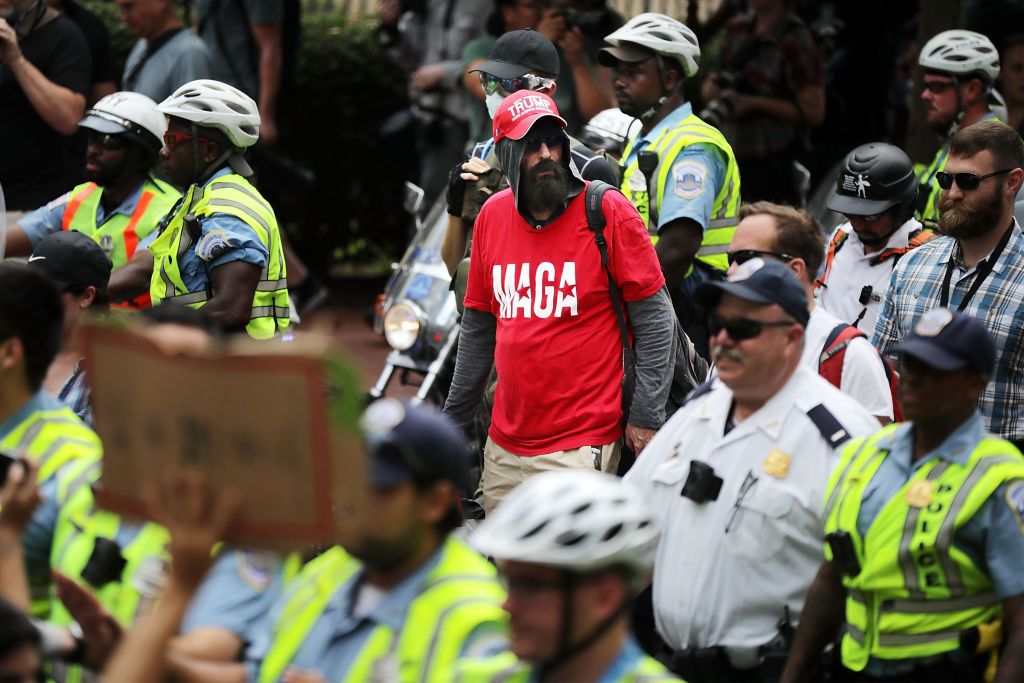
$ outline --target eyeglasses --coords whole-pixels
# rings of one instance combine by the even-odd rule
[[[207,138],[200,136],[194,138],[191,134],[178,132],[167,131],[164,134],[163,140],[165,145],[169,151],[173,151],[179,144],[195,139],[206,142],[212,142]]]
[[[533,74],[526,74],[517,78],[499,78],[491,74],[480,72],[481,85],[486,95],[490,95],[500,91],[507,95],[523,90],[537,91],[552,87],[555,83],[553,79],[537,76]]]
[[[786,261],[792,260],[796,257],[783,253],[778,253],[770,251],[753,249],[746,249],[744,250],[731,251],[727,253],[727,257],[729,265],[738,264],[742,264],[756,257],[763,256],[769,256]]]
[[[89,132],[87,139],[87,144],[89,147],[98,146],[105,150],[112,151],[119,151],[125,149],[127,145],[127,141],[118,135]]]
[[[935,174],[936,181],[943,190],[950,190],[954,181],[962,191],[969,191],[977,189],[982,181],[988,178],[998,175],[1010,172],[1015,169],[1010,168],[992,172],[981,176],[973,173],[965,172],[952,174],[944,172],[939,172]]]
[[[549,149],[557,147],[561,147],[565,139],[564,134],[560,131],[543,135],[539,135],[535,137],[530,137],[524,140],[525,151],[530,153],[539,151],[542,145],[546,145]]]
[[[749,340],[758,337],[767,327],[785,327],[797,324],[793,321],[762,321],[745,318],[721,318],[713,314],[709,319],[708,324],[710,336],[714,338],[723,328],[732,340],[737,341]]]
[[[927,91],[933,94],[941,94],[952,88],[956,87],[956,82],[951,80],[952,81],[928,81],[923,83],[923,90]]]

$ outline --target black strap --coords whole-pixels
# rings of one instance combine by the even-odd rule
[[[1014,225],[1011,218],[1011,227],[1005,231],[1003,236],[989,257],[977,264],[974,281],[963,299],[957,307],[958,312],[963,312],[968,304],[992,271],[995,265],[1006,246],[1014,229]],[[940,306],[944,308],[948,306],[949,300],[951,279],[956,259],[955,246],[947,263],[944,278],[941,286],[940,299]]]
[[[610,190],[619,191],[604,181],[593,181],[587,186],[585,194],[585,209],[589,229],[594,232],[595,241],[600,253],[602,267],[605,271],[608,281],[609,291],[617,321],[622,345],[624,349],[631,349],[628,331],[625,321],[620,293],[608,266],[608,254],[607,245],[603,232],[606,222],[602,204],[604,194]]]
[[[823,404],[820,404],[807,411],[807,415],[826,441],[828,442],[833,449],[837,448],[852,438],[845,428]]]
[[[125,74],[123,81],[123,88],[129,91],[133,91],[138,77],[144,67],[151,58],[171,40],[180,33],[187,29],[183,26],[165,32],[152,41],[148,43],[143,55],[139,62],[134,66],[130,72]]]

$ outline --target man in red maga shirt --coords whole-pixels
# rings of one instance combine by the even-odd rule
[[[503,101],[493,123],[497,154],[511,186],[488,200],[477,218],[456,370],[445,412],[463,426],[469,425],[480,400],[493,361],[498,377],[490,430],[484,452],[483,484],[484,508],[491,511],[511,488],[536,472],[567,467],[594,468],[615,473],[623,439],[638,454],[665,420],[664,410],[672,376],[675,338],[671,305],[655,253],[643,223],[629,201],[616,190],[605,193],[602,202],[608,258],[606,272],[585,212],[585,183],[571,159],[563,120],[548,95],[521,90]],[[622,412],[623,348],[609,285],[609,274],[625,304],[637,359],[636,385],[625,421]]]

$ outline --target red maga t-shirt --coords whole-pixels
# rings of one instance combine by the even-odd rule
[[[583,192],[575,198],[557,219],[541,229],[531,227],[516,210],[513,194],[508,189],[489,199],[475,222],[469,279],[465,301],[467,307],[492,313],[497,319],[495,362],[498,378],[489,436],[501,447],[519,455],[537,455],[586,446],[608,444],[621,436],[621,343],[600,254],[586,220]],[[665,284],[650,237],[634,207],[619,192],[607,192],[603,199],[610,270],[626,301],[637,301],[653,295]]]

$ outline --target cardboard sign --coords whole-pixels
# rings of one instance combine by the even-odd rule
[[[139,330],[89,324],[82,328],[83,350],[91,389],[96,429],[104,444],[103,476],[96,495],[100,505],[125,516],[146,517],[143,483],[159,475],[171,463],[201,468],[214,489],[230,484],[239,487],[244,497],[243,507],[225,541],[284,549],[335,541],[356,525],[365,508],[367,489],[364,456],[357,424],[361,407],[361,382],[350,364],[324,338],[298,339],[294,343],[241,340],[219,350],[170,350]]]

